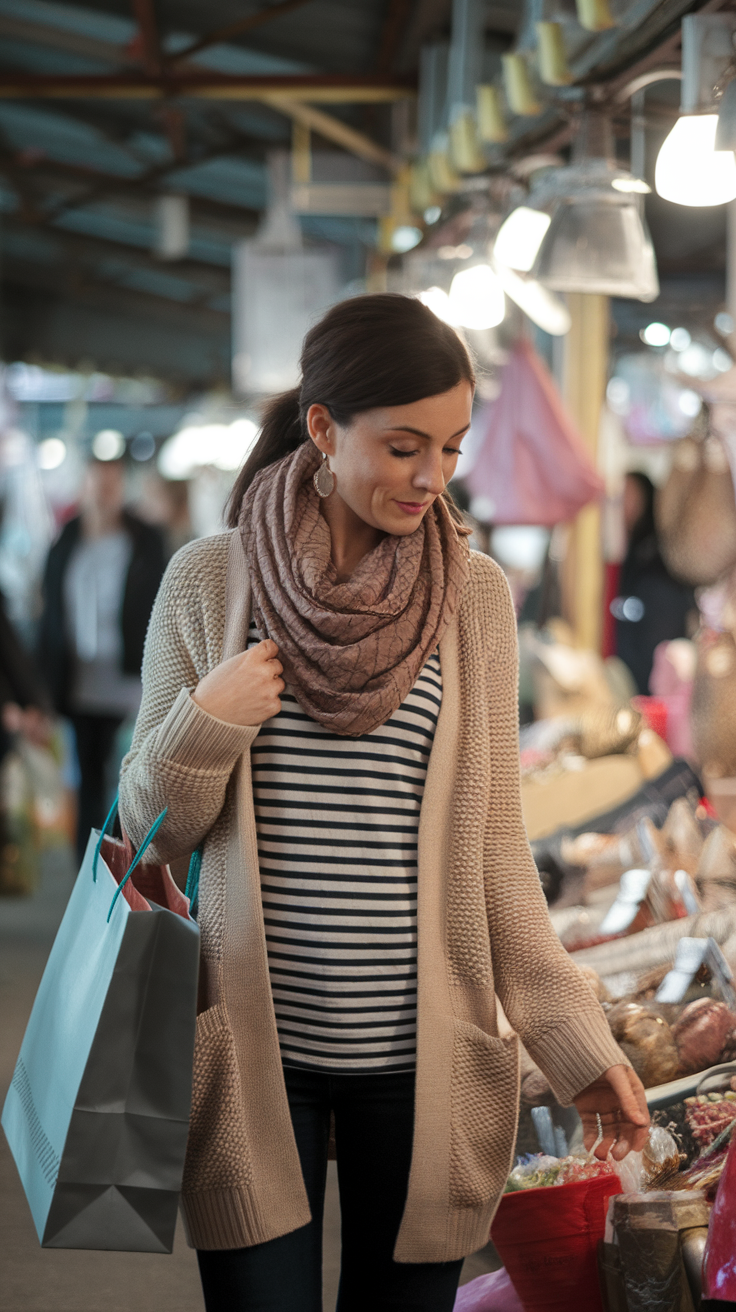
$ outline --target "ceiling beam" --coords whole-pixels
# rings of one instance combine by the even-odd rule
[[[56,228],[43,235],[54,243],[59,255],[59,266],[63,267],[71,260],[93,269],[103,261],[118,259],[130,272],[167,272],[192,283],[198,293],[213,297],[230,291],[230,267],[208,263],[189,255],[174,262],[165,262],[138,246],[127,245],[119,240],[77,233]],[[16,216],[5,214],[3,221],[3,231],[7,234],[24,234],[26,229]]]
[[[86,167],[44,158],[29,168],[25,166],[17,172],[43,180],[48,176],[74,183],[88,184],[82,195],[66,195],[53,211],[42,211],[37,197],[36,210],[41,212],[35,220],[50,224],[69,211],[90,203],[104,195],[132,199],[159,194],[152,184],[144,185],[136,179],[127,179],[115,174],[107,174]],[[245,205],[238,205],[195,193],[187,193],[193,213],[232,221],[242,234],[242,222],[255,223],[261,211]],[[11,179],[7,158],[0,152],[0,172],[5,174],[15,190],[15,175]]]
[[[157,77],[161,74],[163,67],[161,47],[153,0],[132,0],[132,8],[139,27],[139,37],[141,53],[141,61],[148,76]]]
[[[180,329],[194,333],[203,339],[229,332],[230,312],[196,304],[176,301],[153,293],[140,291],[87,277],[79,277],[79,270],[40,268],[32,262],[15,258],[10,266],[7,261],[2,274],[2,287],[7,288],[15,286],[35,289],[69,304],[71,308],[81,304],[94,308],[113,318],[122,315],[143,314],[147,321],[154,320],[163,326],[170,325],[174,331]]]
[[[280,0],[280,2],[263,8],[234,22],[211,31],[176,53],[166,56],[166,63],[170,65],[178,62],[214,45],[229,41],[234,37],[240,36],[273,19],[291,12],[303,6],[309,0]]]
[[[336,74],[252,76],[186,72],[165,73],[157,78],[138,76],[132,73],[104,75],[49,75],[1,70],[0,75],[0,99],[116,99],[152,100],[179,96],[219,100],[268,100],[271,95],[290,100],[326,103],[359,103],[388,102],[413,96],[416,90],[416,78],[407,76],[353,75],[347,77]]]
[[[375,65],[375,71],[380,74],[388,74],[393,67],[407,31],[408,25],[413,12],[414,0],[389,0],[379,41],[379,45]]]
[[[69,30],[18,18],[12,15],[0,14],[0,36],[82,56],[90,59],[122,66],[140,66],[140,59],[125,47]]]
[[[333,116],[327,114],[311,105],[295,99],[289,99],[276,95],[263,96],[264,102],[280,112],[360,158],[385,169],[392,174],[397,174],[405,162],[365,134],[354,129]]]

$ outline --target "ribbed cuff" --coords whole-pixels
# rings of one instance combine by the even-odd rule
[[[203,770],[225,771],[232,768],[240,755],[249,748],[257,735],[260,726],[238,726],[221,721],[208,713],[193,700],[190,689],[183,688],[160,727],[155,754],[165,760],[185,767]]]
[[[525,1040],[527,1050],[546,1076],[559,1103],[564,1106],[570,1104],[575,1096],[597,1079],[611,1066],[630,1063],[613,1038],[602,1011],[597,1010],[579,1015],[548,1031],[532,1043]]]

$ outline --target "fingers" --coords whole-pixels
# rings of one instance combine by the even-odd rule
[[[265,639],[259,643],[256,647],[251,649],[252,652],[256,652],[265,660],[271,660],[277,658],[279,650],[277,644],[271,639]]]
[[[610,1068],[606,1073],[606,1077],[616,1095],[622,1119],[633,1126],[648,1127],[650,1120],[645,1091],[636,1073],[629,1067],[620,1065]]]

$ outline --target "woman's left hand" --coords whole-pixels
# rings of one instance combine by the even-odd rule
[[[621,1064],[610,1067],[595,1081],[577,1095],[573,1100],[583,1123],[585,1149],[591,1150],[599,1135],[598,1118],[599,1116],[604,1137],[594,1152],[597,1158],[604,1160],[610,1151],[614,1160],[622,1160],[630,1150],[640,1151],[646,1143],[650,1122],[644,1087],[635,1072],[628,1066]]]

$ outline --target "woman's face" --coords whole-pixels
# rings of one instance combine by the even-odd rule
[[[404,535],[413,532],[454,474],[462,440],[470,425],[473,392],[470,384],[464,380],[449,391],[405,405],[360,412],[346,428],[335,423],[325,405],[311,405],[307,415],[309,434],[321,453],[326,453],[336,481],[332,497],[339,497],[361,521],[387,534]]]

